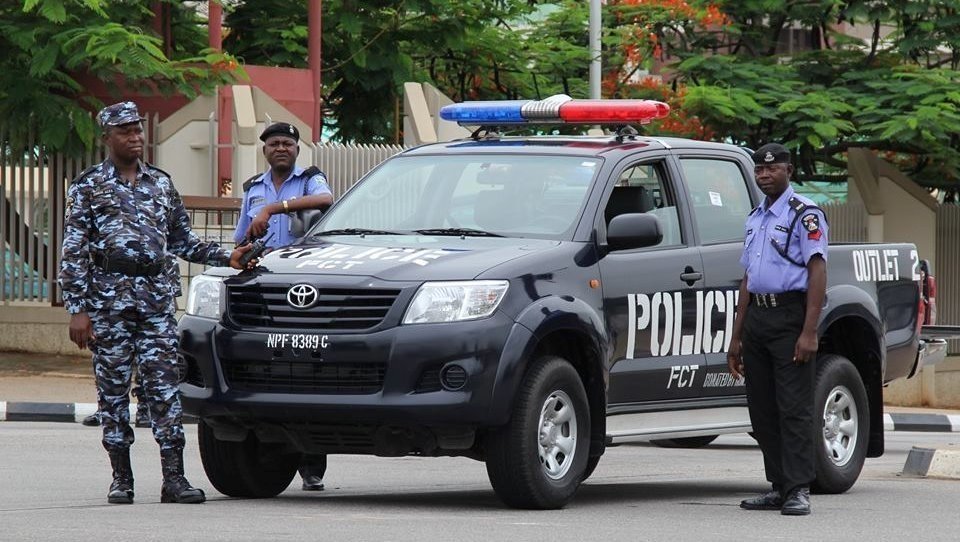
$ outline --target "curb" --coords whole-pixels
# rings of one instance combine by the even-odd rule
[[[914,446],[909,453],[902,472],[903,475],[912,476],[960,479],[960,450],[944,448],[924,448]]]
[[[83,419],[97,411],[97,403],[52,403],[30,402],[8,402],[0,401],[0,422],[7,421],[21,421],[64,422],[80,423]],[[131,421],[135,419],[137,403],[131,403],[128,410]],[[196,423],[197,419],[193,416],[183,415],[183,423]]]
[[[884,415],[884,431],[944,432],[960,432],[960,415],[929,414],[915,413],[888,413]]]
[[[0,401],[0,421],[80,422],[86,417],[97,411],[97,405],[93,403],[52,403],[30,402],[8,402]],[[884,431],[945,432],[960,432],[960,415],[929,414],[917,413],[884,413]],[[129,409],[131,421],[136,418],[136,403],[131,403]],[[184,414],[183,423],[196,423],[196,418]]]

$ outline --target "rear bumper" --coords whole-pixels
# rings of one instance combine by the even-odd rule
[[[947,341],[942,339],[922,339],[919,346],[917,365],[917,371],[926,366],[932,366],[944,360],[947,355],[948,349]]]

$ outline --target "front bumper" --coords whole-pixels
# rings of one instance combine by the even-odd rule
[[[523,355],[522,349],[504,346],[529,344],[532,340],[530,332],[499,311],[487,319],[456,323],[402,325],[367,333],[326,334],[330,345],[317,355],[305,358],[281,349],[267,348],[267,332],[231,329],[211,319],[185,316],[180,321],[180,354],[187,367],[187,381],[181,384],[184,412],[219,423],[252,428],[264,424],[357,424],[373,426],[445,426],[474,427],[507,423],[508,409],[491,407],[499,364]],[[270,371],[279,366],[285,372],[292,366],[324,371],[324,365],[344,367],[352,374],[350,367],[375,364],[382,375],[379,385],[343,390],[324,388],[323,392],[311,391],[308,386],[285,391],[270,385]],[[461,367],[467,378],[460,389],[443,389],[436,377],[449,364]],[[238,364],[260,375],[256,382],[237,383]],[[304,372],[299,370],[286,373],[286,382]]]

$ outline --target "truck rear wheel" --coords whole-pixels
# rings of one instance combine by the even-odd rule
[[[300,454],[283,453],[281,445],[261,443],[252,432],[242,443],[217,439],[213,429],[201,419],[198,430],[198,442],[203,466],[208,479],[218,491],[231,497],[260,498],[273,497],[285,490],[289,485],[297,469]]]
[[[549,356],[538,359],[526,374],[518,392],[510,421],[487,436],[487,450],[486,467],[493,488],[502,501],[512,507],[532,509],[553,509],[562,507],[572,499],[583,477],[589,457],[590,423],[588,404],[584,387],[575,369],[565,359]]]
[[[863,467],[870,430],[869,408],[865,388],[859,373],[851,362],[843,356],[830,354],[819,359],[815,391],[815,433],[814,448],[816,477],[811,488],[814,492],[832,494],[844,492],[854,485]]]

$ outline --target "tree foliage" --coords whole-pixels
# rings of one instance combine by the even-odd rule
[[[232,81],[239,69],[232,57],[203,49],[206,44],[206,24],[181,2],[170,0],[173,41],[169,56],[164,50],[162,40],[147,30],[154,15],[144,3],[118,0],[25,0],[0,4],[0,76],[0,117],[3,121],[3,139],[19,149],[32,133],[49,149],[77,154],[94,144],[96,131],[91,113],[104,105],[90,95],[82,85],[80,76],[92,76],[113,86],[122,81],[126,88],[158,93],[179,93],[189,96],[210,92],[219,84]]]
[[[794,150],[798,180],[845,180],[847,150],[855,146],[881,152],[923,186],[943,188],[953,198],[960,187],[960,94],[956,89],[960,73],[960,1],[892,1],[888,2],[823,0],[799,3],[779,0],[662,0],[656,1],[622,0],[609,3],[608,14],[617,22],[610,33],[637,38],[616,40],[608,49],[607,89],[611,95],[631,96],[649,93],[649,86],[623,80],[626,66],[663,66],[665,95],[679,106],[683,116],[695,118],[712,137],[754,147],[769,141],[782,141]],[[786,37],[801,38],[791,45]]]
[[[855,146],[881,152],[922,185],[941,188],[956,196],[960,184],[960,92],[957,87],[960,65],[960,0],[809,0],[606,0],[603,10],[603,96],[664,99],[674,107],[672,115],[649,128],[659,133],[726,141],[753,147],[772,141],[784,142],[795,152],[797,180],[846,180],[846,151]],[[342,140],[389,141],[397,129],[394,116],[402,81],[430,81],[455,100],[542,97],[559,92],[586,98],[589,60],[587,45],[588,2],[581,0],[391,0],[375,3],[352,0],[328,0],[323,3],[324,99]],[[229,16],[227,49],[250,63],[301,66],[306,63],[306,14],[278,0],[240,2]]]

